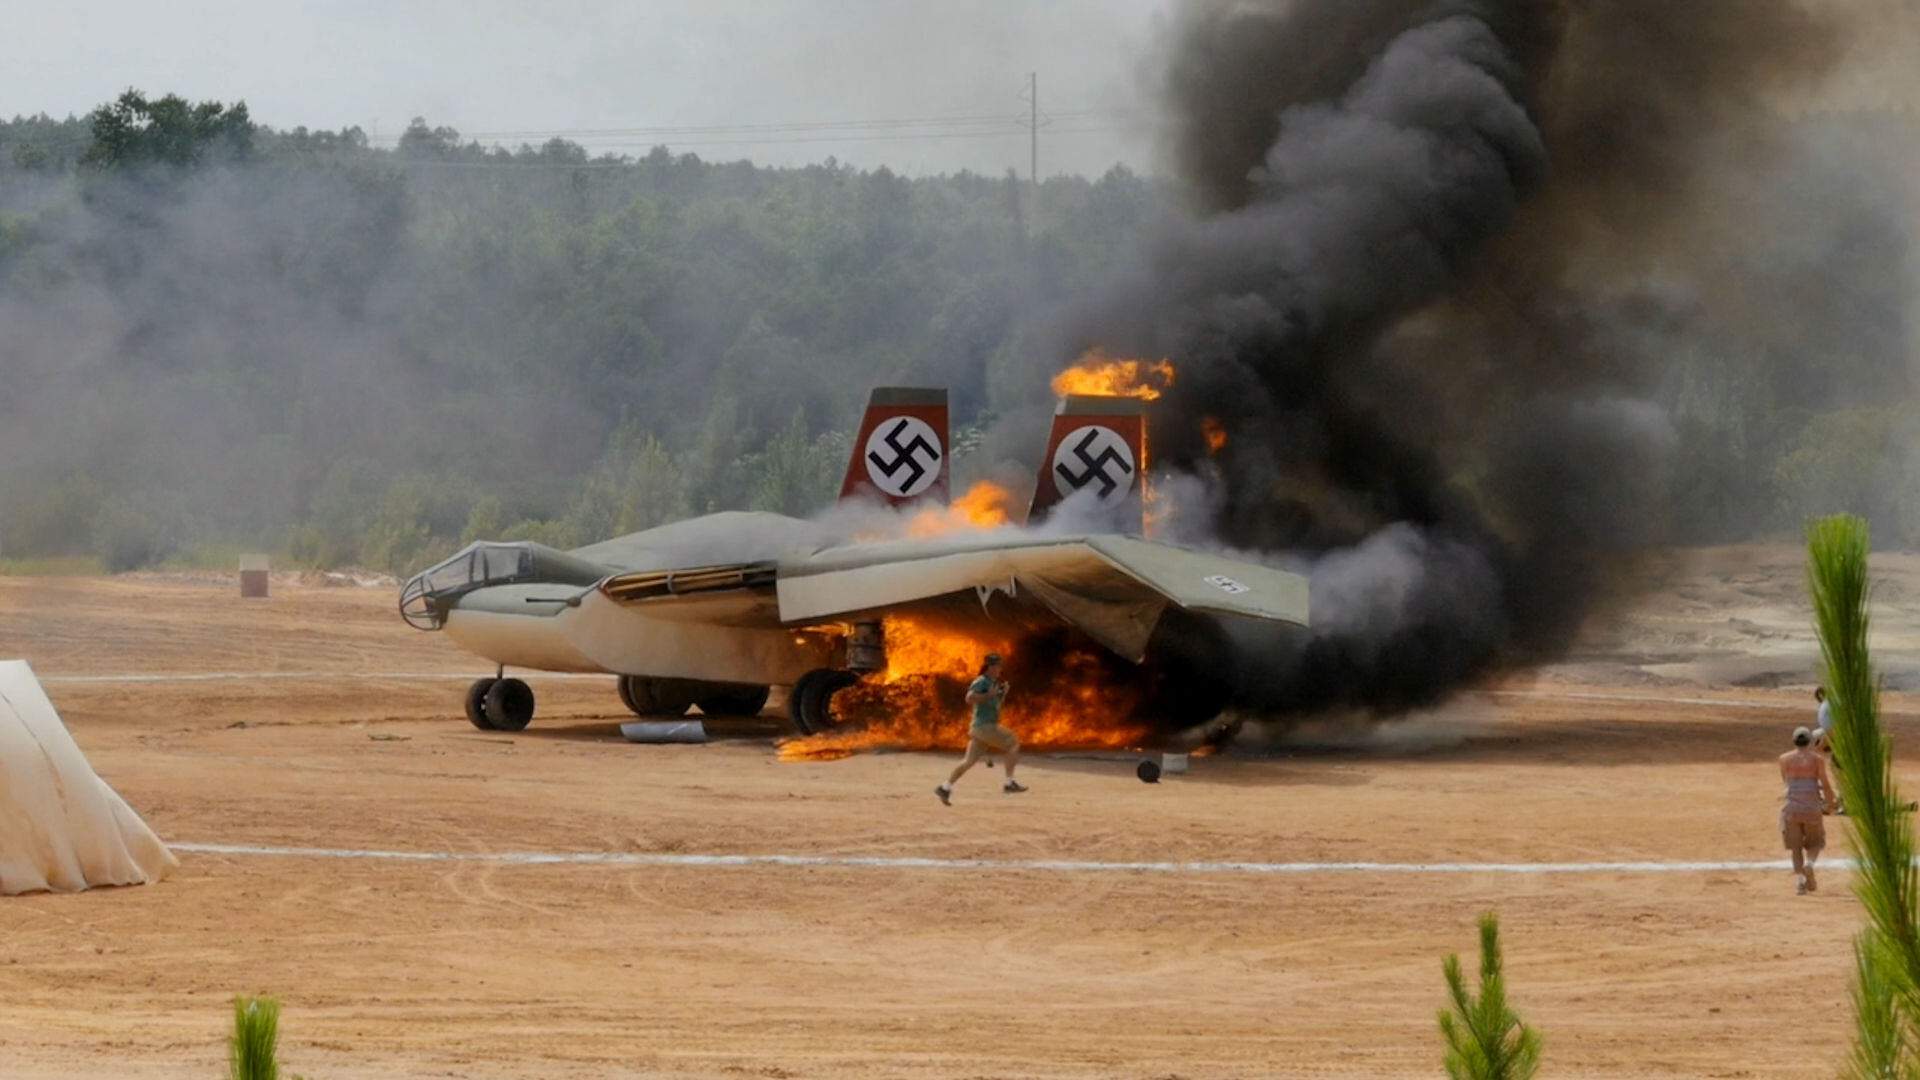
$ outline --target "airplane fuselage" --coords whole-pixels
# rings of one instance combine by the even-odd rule
[[[745,592],[724,593],[660,605],[618,603],[596,588],[580,592],[550,585],[512,584],[486,587],[466,594],[447,612],[444,630],[458,645],[501,666],[533,670],[684,678],[728,683],[793,684],[804,672],[833,664],[838,643],[833,636],[813,630],[732,624],[773,603],[772,596]]]

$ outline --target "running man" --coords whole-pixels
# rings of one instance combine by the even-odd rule
[[[1006,778],[1002,792],[1013,794],[1028,791],[1014,777],[1019,755],[1018,738],[999,722],[1000,708],[1009,687],[1001,680],[1002,660],[998,654],[988,653],[979,675],[969,686],[966,701],[972,712],[968,746],[964,757],[946,782],[936,787],[935,792],[942,803],[949,806],[954,784],[976,763],[991,753],[1004,753]]]
[[[1786,785],[1784,804],[1780,813],[1780,826],[1785,847],[1791,854],[1792,864],[1798,880],[1797,893],[1802,895],[1818,891],[1814,865],[1825,841],[1823,815],[1835,809],[1836,799],[1824,757],[1810,748],[1813,737],[1809,728],[1799,726],[1793,733],[1794,748],[1778,758],[1781,775]]]

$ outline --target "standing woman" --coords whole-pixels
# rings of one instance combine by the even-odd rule
[[[1780,826],[1784,845],[1789,852],[1798,881],[1797,892],[1802,895],[1817,891],[1814,864],[1825,843],[1823,815],[1834,810],[1836,803],[1833,785],[1823,756],[1811,749],[1812,733],[1807,727],[1798,727],[1793,734],[1794,749],[1779,757],[1780,772],[1786,786],[1784,801],[1780,814]]]
[[[1014,777],[1019,755],[1019,744],[1016,735],[999,722],[1000,708],[1009,687],[1001,679],[1002,659],[998,654],[988,653],[979,674],[969,687],[965,700],[971,708],[969,739],[965,755],[946,782],[935,787],[936,795],[943,804],[949,805],[954,784],[976,763],[990,753],[998,752],[1005,755],[1006,780],[1003,785],[1003,793],[1014,794],[1028,791]]]

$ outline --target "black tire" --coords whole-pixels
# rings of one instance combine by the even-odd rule
[[[799,708],[809,733],[822,733],[834,729],[837,725],[830,711],[831,698],[838,692],[859,682],[859,676],[852,671],[823,669],[815,673],[818,677],[807,683],[799,697]]]
[[[496,681],[485,693],[483,707],[484,715],[493,730],[511,732],[524,730],[533,718],[535,707],[535,699],[532,689],[523,681],[516,678],[505,678]]]
[[[649,715],[675,717],[684,716],[704,689],[711,685],[694,680],[671,678],[651,679],[652,711]]]
[[[811,687],[820,677],[832,674],[829,669],[814,669],[803,674],[790,689],[787,704],[789,718],[796,730],[802,735],[810,735],[815,733],[805,710],[805,706]]]
[[[466,691],[464,704],[466,716],[475,728],[485,731],[495,730],[485,714],[484,705],[487,694],[498,680],[494,678],[482,678],[473,682]]]
[[[719,718],[756,718],[764,708],[770,695],[770,686],[735,685],[700,698],[696,703],[704,715]]]
[[[650,682],[640,677],[623,675],[616,678],[617,693],[623,705],[637,716],[648,716],[652,700]]]
[[[635,714],[642,717],[658,718],[684,715],[692,700],[684,691],[683,680],[659,679],[640,676],[620,676],[617,682],[617,688],[622,702]]]

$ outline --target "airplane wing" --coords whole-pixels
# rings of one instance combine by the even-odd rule
[[[973,591],[984,601],[993,590],[1031,597],[1119,655],[1138,662],[1163,611],[1170,604],[1198,612],[1307,625],[1309,612],[1307,580],[1302,576],[1235,559],[1126,536],[1106,534],[1052,538],[986,536],[974,538],[851,545],[780,561],[775,579],[780,618],[790,625],[885,611],[943,595]]]
[[[573,557],[591,561],[619,573],[672,570],[760,561],[787,551],[818,549],[836,541],[838,537],[814,523],[775,513],[748,511],[723,511],[632,533],[568,552]]]

